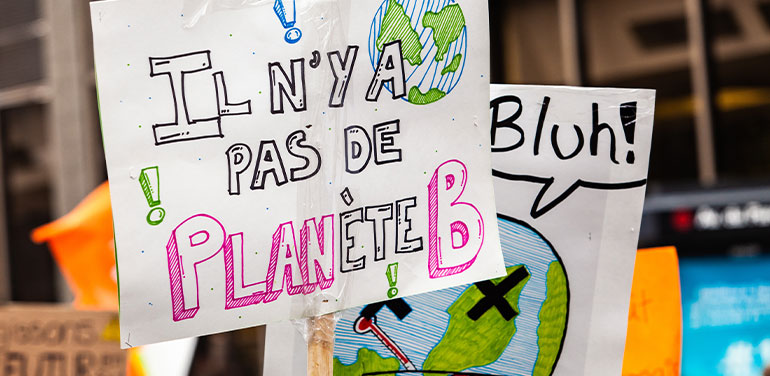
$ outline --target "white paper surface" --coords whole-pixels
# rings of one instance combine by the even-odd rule
[[[384,0],[296,1],[296,12],[290,15],[277,2],[206,15],[192,27],[183,27],[182,1],[120,0],[91,3],[100,105],[115,224],[120,283],[122,344],[126,347],[325,313],[399,296],[406,296],[502,275],[504,271],[497,233],[488,150],[488,20],[484,3],[427,1],[402,5]]]
[[[143,346],[138,350],[144,374],[150,376],[162,375],[173,376],[180,376],[189,375],[197,343],[197,338],[187,338],[178,340]]]
[[[655,94],[653,90],[492,85],[492,99],[510,96],[520,98],[522,111],[520,117],[514,121],[524,132],[523,144],[516,149],[492,153],[498,211],[525,221],[549,240],[561,258],[568,278],[570,298],[568,326],[564,343],[554,375],[616,375],[621,373],[632,278],[645,190],[652,134]],[[492,150],[508,148],[519,143],[521,134],[516,129],[498,127]],[[517,103],[507,102],[501,105],[497,119],[502,121],[514,114],[518,107]],[[544,117],[538,154],[534,152],[539,120],[543,112]],[[564,157],[576,153],[574,157],[562,160],[556,153],[552,140],[555,124],[558,148]],[[625,124],[634,124],[632,139],[630,126],[625,126],[621,114],[635,113],[635,117],[628,117]],[[545,184],[531,181],[554,178],[547,190]],[[579,127],[583,145],[578,152],[579,137],[575,127]],[[591,147],[594,133],[596,137],[595,156]],[[611,154],[613,137],[615,145],[615,155]],[[510,192],[504,199],[498,195],[503,192]],[[545,101],[548,109],[543,111]]]
[[[492,85],[493,163],[498,222],[508,276],[485,284],[471,284],[406,298],[381,307],[373,305],[344,311],[337,325],[335,343],[335,376],[419,370],[451,374],[464,372],[481,375],[619,375],[621,371],[633,271],[645,189],[653,121],[655,91],[649,90],[610,89],[512,85]],[[267,327],[265,375],[304,375],[306,354],[296,352],[304,346],[301,334],[286,323]],[[592,148],[592,133],[598,135]],[[551,137],[556,127],[556,144]],[[535,153],[538,132],[540,143]]]

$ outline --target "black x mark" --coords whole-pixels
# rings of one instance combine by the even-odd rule
[[[490,281],[483,281],[474,284],[485,296],[480,301],[467,312],[468,317],[475,321],[492,308],[495,306],[505,320],[509,321],[519,314],[508,302],[503,296],[530,275],[524,266],[522,266],[508,276],[501,282],[497,286]]]
[[[382,307],[386,306],[396,315],[399,320],[403,320],[413,309],[401,298],[397,298],[399,299],[395,299],[383,302],[376,303],[365,306],[363,310],[361,311],[360,316],[370,319],[377,314]]]

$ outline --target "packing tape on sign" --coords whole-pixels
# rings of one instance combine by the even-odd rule
[[[328,54],[332,51],[339,51],[339,58],[347,61],[360,52],[357,48],[348,47],[346,22],[336,0],[183,0],[183,27],[192,28],[204,17],[216,12],[254,7],[265,7],[264,11],[274,13],[276,18],[275,22],[285,29],[284,41],[287,47],[297,50],[296,59],[304,59],[304,70],[328,70],[332,56]],[[278,115],[281,123],[295,125],[287,128],[287,143],[292,139],[296,148],[298,144],[313,146],[321,155],[327,156],[312,179],[295,182],[296,195],[294,220],[299,223],[309,218],[321,218],[326,213],[341,213],[347,211],[347,206],[361,199],[363,193],[346,183],[344,137],[340,136],[349,122],[347,107],[313,106],[306,105],[306,111],[288,111]],[[312,293],[304,294],[302,304],[293,304],[291,316],[320,316],[325,313],[337,311],[344,306],[348,289],[342,279],[337,279],[331,287],[326,289],[317,288]],[[291,321],[307,341],[314,341],[333,332],[338,318],[337,314]],[[325,102],[330,101],[328,88],[335,85],[335,75],[329,74],[305,74],[306,101]],[[350,236],[358,236],[359,229],[356,225],[351,231]],[[291,61],[280,61],[288,69]],[[339,218],[332,218],[336,225]]]
[[[348,210],[347,204],[361,197],[356,189],[349,189],[346,181],[349,177],[345,172],[345,138],[341,137],[348,122],[348,106],[333,108],[326,106],[309,106],[307,111],[286,114],[287,117],[296,116],[298,123],[294,129],[303,130],[299,137],[306,137],[305,143],[316,148],[321,155],[325,155],[318,174],[307,182],[296,183],[297,204],[295,217],[298,222],[308,218],[320,218],[326,213],[342,213]],[[341,9],[338,2],[333,0],[296,1],[296,21],[294,27],[313,31],[301,36],[303,56],[308,60],[308,69],[328,69],[331,58],[327,53],[338,50],[344,59],[348,42]],[[344,305],[349,286],[339,277],[332,287],[325,290],[317,289],[311,294],[303,295],[304,303],[301,308],[303,316],[318,316],[326,312],[335,311]],[[294,321],[294,325],[308,342],[318,340],[333,332],[338,316],[315,318]],[[329,88],[335,85],[335,77],[331,74],[312,74],[306,76],[307,97],[326,103],[329,99]],[[358,226],[353,226],[351,236],[357,236]],[[291,43],[288,33],[285,43]],[[336,228],[339,217],[333,219]],[[334,241],[339,242],[335,234]],[[320,190],[318,181],[322,182]]]
[[[187,28],[194,27],[201,18],[213,12],[224,10],[230,10],[253,6],[265,6],[274,4],[275,0],[183,0],[183,5],[181,10],[182,20],[182,25]]]

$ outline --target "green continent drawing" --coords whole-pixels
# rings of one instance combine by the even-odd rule
[[[566,276],[560,262],[554,261],[549,265],[547,276],[546,299],[539,313],[540,326],[537,331],[539,352],[532,376],[547,376],[551,374],[560,350],[567,318],[568,298]]]
[[[449,95],[458,85],[463,75],[468,51],[467,21],[461,6],[454,0],[383,0],[374,15],[368,38],[369,56],[374,70],[378,70],[378,63],[385,45],[399,41],[403,58],[407,64],[403,64],[408,95],[400,97],[405,101],[418,105],[427,105],[436,102]],[[386,84],[387,90],[392,92],[391,84]]]
[[[444,57],[448,52],[450,44],[458,40],[466,24],[463,12],[458,4],[452,4],[445,7],[437,13],[431,12],[426,12],[422,20],[424,27],[433,29],[433,36],[434,42],[438,49],[438,52],[435,57],[435,62],[443,61]]]
[[[401,40],[401,47],[404,58],[413,66],[419,66],[422,62],[422,46],[418,34],[412,26],[410,18],[406,14],[402,5],[395,0],[390,0],[381,26],[381,31],[375,45],[380,52],[385,44],[398,40]]]
[[[507,267],[505,277],[452,288],[437,292],[411,296],[393,304],[345,311],[337,326],[339,346],[335,346],[335,376],[368,374],[425,375],[447,376],[451,374],[551,376],[557,369],[569,321],[570,296],[568,271],[551,243],[541,234],[525,222],[498,213],[498,226],[502,248]],[[364,321],[365,312],[379,312],[376,321]],[[361,348],[376,349],[377,353]],[[382,358],[393,354],[394,358]]]
[[[345,365],[340,361],[338,357],[334,357],[333,374],[336,376],[359,376],[365,373],[374,372],[398,371],[400,367],[399,361],[393,357],[383,358],[376,352],[362,347],[358,352],[358,356],[356,362],[350,365]],[[382,376],[395,376],[395,374],[387,374]]]
[[[448,73],[451,73],[456,72],[460,65],[462,58],[462,54],[456,54],[449,65],[443,69],[442,68],[441,74],[442,76]]]
[[[413,104],[422,105],[429,104],[437,101],[443,98],[447,94],[442,91],[435,88],[431,88],[427,93],[423,94],[417,86],[413,86],[409,91],[408,96],[408,101]]]
[[[467,314],[485,295],[473,284],[449,307],[448,311],[450,315],[449,326],[441,341],[433,349],[428,355],[423,367],[424,370],[460,370],[487,365],[497,360],[507,348],[517,329],[514,320],[506,321],[496,309],[492,309],[486,312],[474,322]],[[531,276],[527,275],[518,285],[506,293],[504,297],[518,313],[519,296]],[[526,266],[519,265],[506,268],[509,276],[515,271]],[[506,278],[502,277],[491,281],[496,285]]]

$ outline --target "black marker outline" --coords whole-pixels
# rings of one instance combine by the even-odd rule
[[[240,195],[240,175],[244,173],[250,167],[253,157],[253,153],[248,145],[241,143],[236,143],[229,147],[225,153],[228,160],[228,191],[229,195]],[[237,156],[236,152],[241,152],[240,154],[247,154],[242,152],[244,150],[247,152],[248,157],[248,161],[243,169],[235,172],[235,187],[233,187],[232,168],[240,164],[237,160]],[[232,154],[235,160],[231,160],[231,154]],[[242,155],[242,161],[246,159]]]
[[[315,49],[312,53],[312,57],[310,61],[308,62],[310,67],[314,69],[318,68],[320,66],[321,60],[321,55],[319,51]]]
[[[343,201],[348,207],[352,205],[355,201],[348,187],[346,187],[340,194],[341,198]]]
[[[568,272],[561,256],[553,245],[542,233],[526,222],[500,213],[496,213],[498,218],[527,228],[541,238],[548,246],[561,266],[564,274],[567,294],[566,313],[563,334],[558,351],[549,376],[553,375],[560,359],[568,332],[570,310],[571,298],[571,292]]]
[[[284,107],[284,95],[295,113],[296,112],[302,112],[307,110],[307,95],[305,71],[305,58],[291,59],[290,62],[291,80],[280,62],[274,62],[268,63],[268,73],[270,84],[270,100],[271,106],[270,110],[272,114],[282,114],[285,112]],[[292,96],[297,96],[298,85],[297,76],[295,69],[295,64],[299,64],[299,75],[302,94],[298,108],[292,100]],[[286,81],[292,94],[287,91],[286,87],[277,80],[274,71],[274,67],[278,68]],[[275,94],[276,85],[278,90],[278,107],[276,107],[275,98]]]
[[[373,78],[369,86],[365,100],[371,102],[376,102],[378,100],[383,88],[388,83],[390,83],[392,90],[392,96],[393,100],[402,98],[408,95],[406,84],[406,77],[404,65],[403,52],[401,46],[401,40],[396,40],[389,43],[384,44],[380,56]],[[385,55],[385,51],[392,45],[397,44],[401,66],[402,79],[404,92],[399,95],[396,94],[395,74],[391,79],[383,80],[379,78],[383,71],[382,66]],[[393,58],[393,55],[388,55],[389,57]],[[376,85],[376,93],[374,92]]]
[[[486,313],[496,309],[505,321],[510,321],[521,313],[504,298],[506,294],[517,287],[527,278],[531,275],[525,264],[503,278],[503,280],[496,284],[489,280],[482,281],[474,283],[483,296],[466,314],[472,321],[477,321]]]
[[[289,154],[298,159],[304,160],[305,164],[301,167],[289,168],[289,178],[292,183],[309,179],[315,176],[320,170],[323,163],[319,152],[316,148],[309,144],[303,143],[307,140],[307,136],[304,130],[298,130],[291,133],[286,140],[286,146]],[[318,163],[314,171],[306,175],[297,177],[297,174],[311,166],[310,158],[304,155],[294,152],[291,147],[293,142],[298,149],[310,149],[315,155]]]
[[[281,155],[275,140],[264,140],[260,142],[257,156],[255,162],[255,170],[250,187],[251,191],[260,190],[264,190],[267,180],[267,175],[272,174],[278,187],[287,184],[289,181]],[[265,145],[271,145],[274,152],[274,161],[266,161],[272,164],[277,158],[278,166],[281,170],[282,180],[279,176],[275,166],[273,164],[269,169],[261,171],[260,168],[260,164],[263,160],[264,152],[269,152],[272,150],[265,150]]]
[[[394,212],[393,203],[370,206],[366,206],[364,210],[364,222],[372,222],[374,242],[374,258],[375,262],[385,260],[386,258],[387,236],[387,226],[386,222],[390,221],[394,219]],[[383,217],[382,224],[382,248],[378,250],[378,246],[379,240],[377,236],[378,231],[376,218],[370,217],[370,212],[374,213],[377,212],[387,212],[389,216]]]
[[[555,177],[546,178],[530,175],[510,174],[494,169],[492,169],[492,176],[511,181],[522,181],[531,183],[542,184],[543,186],[539,192],[530,210],[530,215],[536,219],[545,214],[557,206],[567,198],[579,188],[585,188],[610,191],[613,190],[621,190],[641,187],[647,185],[647,178],[634,181],[621,183],[602,183],[586,181],[581,179],[576,180],[568,189],[563,192],[555,199],[543,207],[539,209],[541,200],[555,180]]]
[[[601,136],[601,132],[605,129],[609,131],[610,143],[610,149],[609,153],[610,159],[614,164],[619,164],[616,158],[617,143],[614,129],[608,123],[600,122],[599,119],[599,108],[598,103],[592,103],[592,130],[589,145],[591,156],[598,156],[598,151],[599,137]]]
[[[395,251],[396,254],[404,254],[417,252],[423,250],[423,240],[421,236],[411,239],[407,238],[409,232],[413,231],[412,224],[412,219],[409,219],[409,209],[417,208],[417,196],[414,196],[398,200],[394,204],[395,209],[396,225],[395,234],[396,232]],[[399,228],[402,226],[398,220],[401,216],[402,203],[407,203],[403,205],[403,216],[405,220],[403,226],[405,226],[404,235],[404,239],[400,239],[399,232]],[[413,247],[413,243],[418,243],[417,245]],[[401,241],[405,244],[400,245]]]
[[[391,163],[395,163],[403,161],[402,149],[395,147],[395,136],[400,134],[400,119],[396,119],[389,121],[380,123],[373,126],[373,148],[375,163],[377,165],[383,165]],[[390,125],[395,125],[395,129],[390,129]],[[381,156],[386,157],[386,159],[381,160]],[[390,157],[392,154],[396,158]]]
[[[152,126],[156,146],[171,143],[218,137],[223,138],[221,122],[221,117],[217,116],[212,118],[196,119],[194,120],[190,118],[185,92],[185,75],[212,69],[211,54],[211,50],[202,50],[193,52],[165,57],[149,57],[150,71],[150,77],[167,76],[168,78],[174,104],[174,121],[171,123],[159,123]],[[186,125],[179,124],[179,104],[174,82],[174,77],[169,70],[161,73],[156,72],[155,68],[159,66],[170,64],[171,60],[196,55],[205,55],[204,63],[200,67],[187,70],[179,70],[182,107],[185,113],[184,116],[187,121]],[[192,137],[181,137],[189,134],[189,130],[185,129],[176,133],[161,135],[157,134],[159,129],[174,127],[189,127],[198,123],[208,123],[216,121],[215,133]]]
[[[571,159],[575,157],[581,152],[583,148],[585,143],[584,136],[580,127],[576,124],[573,125],[575,131],[577,135],[578,141],[577,145],[574,151],[567,155],[563,155],[561,148],[558,143],[558,137],[559,125],[555,123],[552,128],[551,135],[551,142],[555,155],[561,160],[567,160]]]
[[[366,254],[352,261],[349,258],[351,250],[356,248],[355,237],[347,236],[350,234],[349,227],[355,223],[364,223],[364,207],[359,208],[339,214],[340,220],[340,273],[347,273],[359,270],[365,269],[366,265]],[[355,219],[347,222],[345,220],[346,217]]]
[[[525,134],[523,128],[516,123],[523,111],[523,105],[520,98],[514,95],[506,95],[493,99],[490,103],[490,108],[492,112],[491,117],[491,140],[492,152],[505,152],[514,150],[522,146],[525,141]],[[520,137],[518,142],[514,145],[503,147],[495,147],[497,135],[497,130],[501,128],[507,128],[512,130],[518,132]],[[501,121],[499,118],[500,106],[505,103],[514,103],[518,105],[517,111],[512,115]]]
[[[371,139],[367,131],[362,127],[358,125],[352,125],[347,127],[343,130],[344,134],[345,150],[345,169],[347,173],[354,174],[358,174],[364,171],[368,165],[371,160],[373,148]],[[360,169],[356,170],[351,170],[349,161],[351,161],[350,156],[357,160],[358,158],[354,157],[351,153],[353,152],[352,147],[349,149],[350,142],[349,141],[349,133],[354,130],[362,132],[367,141],[368,149],[368,154],[366,160]],[[363,144],[358,143],[360,144],[361,148],[361,153],[363,153]],[[359,143],[355,140],[353,142]]]
[[[347,47],[347,48],[344,60],[342,58],[341,54],[338,50],[336,51],[328,52],[327,55],[335,81],[332,90],[328,104],[330,108],[339,108],[343,107],[350,82],[357,57],[359,46],[355,45],[352,45]],[[335,55],[340,65],[340,70],[344,77],[340,78],[335,68],[335,65],[331,57]],[[342,82],[341,97],[334,96],[337,91],[340,79]],[[352,61],[349,57],[351,50],[353,52]],[[340,98],[339,103],[335,104],[335,98]],[[348,62],[350,63],[348,68]]]
[[[374,303],[367,305],[360,311],[359,316],[364,318],[371,319],[375,317],[383,307],[388,308],[402,322],[413,310],[409,304],[402,298],[396,298],[390,300]]]
[[[215,81],[215,87],[217,102],[217,109],[219,117],[227,116],[248,115],[252,114],[251,101],[250,99],[239,103],[230,103],[229,100],[226,84],[223,71],[212,73]],[[231,110],[237,107],[242,107],[245,106],[247,110],[235,110],[235,112],[231,112]],[[220,82],[222,86],[222,91],[220,94]],[[224,102],[224,106],[222,106],[222,102]]]

